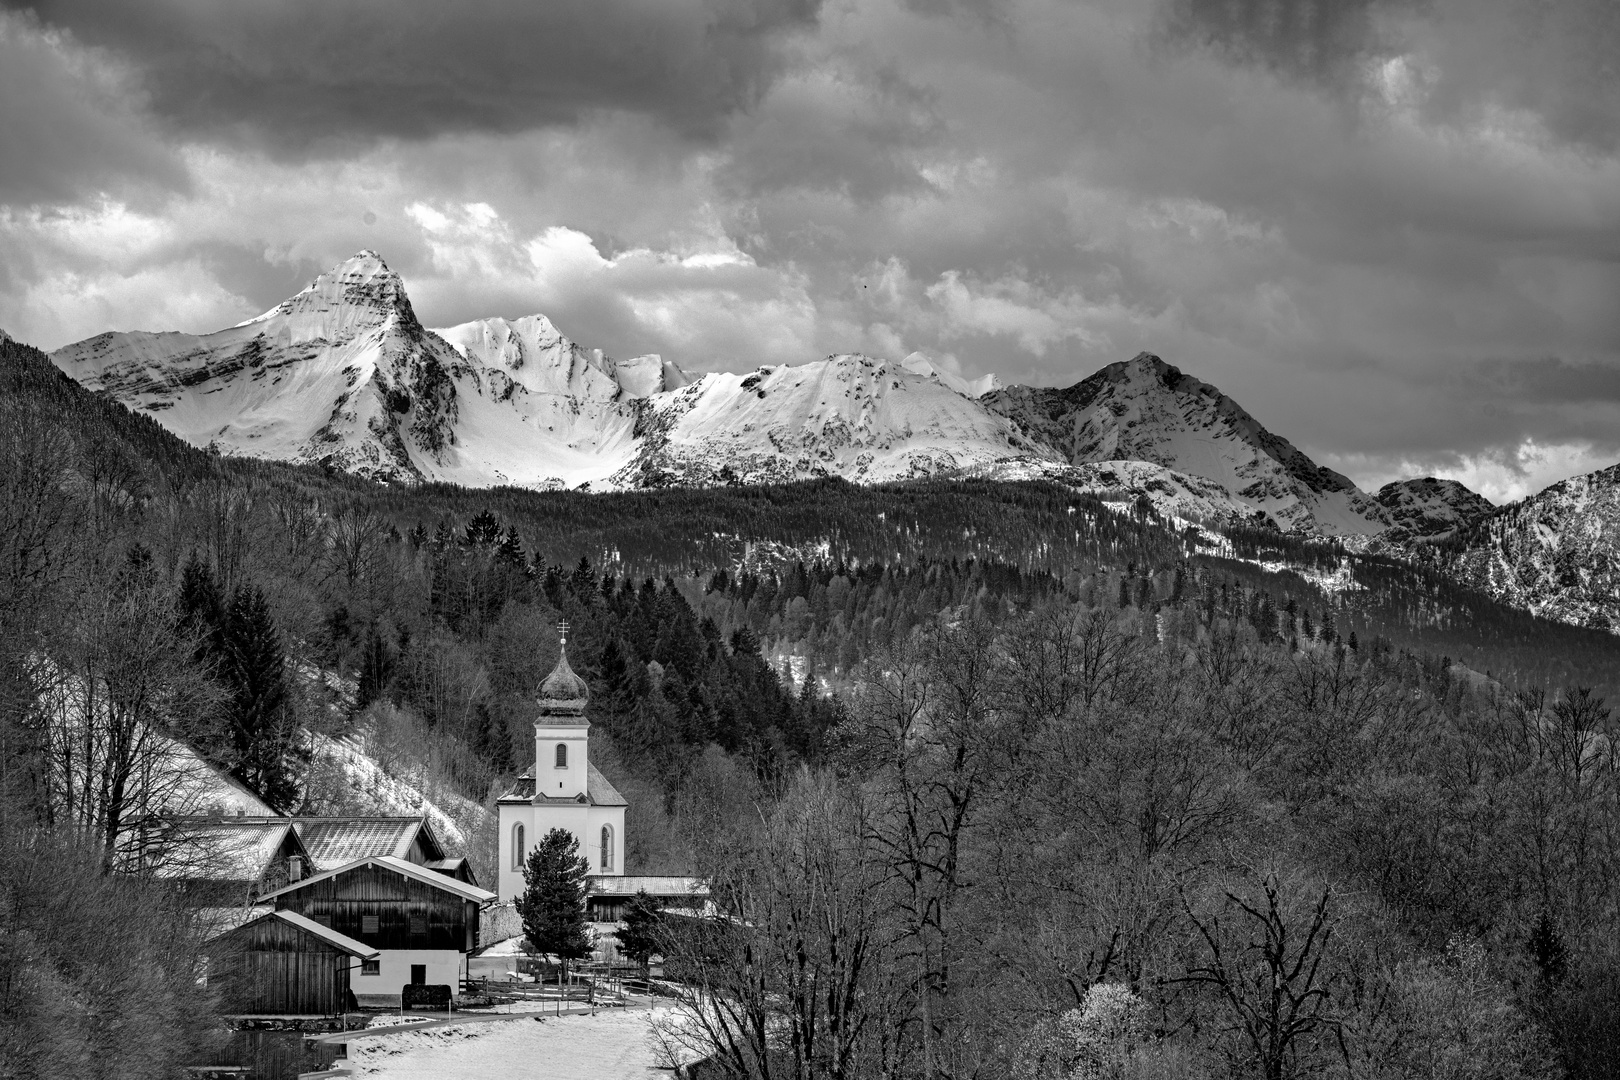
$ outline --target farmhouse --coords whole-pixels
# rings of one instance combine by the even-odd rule
[[[453,877],[391,855],[364,857],[286,886],[260,899],[275,906],[276,913],[289,912],[377,951],[375,958],[365,959],[350,985],[360,1005],[397,1005],[404,985],[447,985],[456,997],[466,976],[466,957],[476,946],[482,907],[495,899],[494,894]]]

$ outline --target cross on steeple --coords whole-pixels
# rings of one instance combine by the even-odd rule
[[[561,644],[566,645],[567,637],[570,628],[570,624],[565,620],[561,620],[558,625],[558,629],[561,636]]]

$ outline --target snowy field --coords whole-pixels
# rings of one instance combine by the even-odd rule
[[[349,1043],[349,1060],[354,1076],[402,1080],[642,1080],[672,1075],[657,1067],[650,1025],[653,1013],[639,1009],[589,1015],[584,1014],[445,1027],[359,1039]]]

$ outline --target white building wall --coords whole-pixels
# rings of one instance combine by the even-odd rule
[[[522,892],[525,884],[520,863],[514,861],[514,825],[521,823],[524,827],[524,858],[552,828],[564,828],[571,833],[587,860],[591,876],[622,876],[624,872],[625,809],[621,806],[502,804],[499,808],[499,868],[496,892],[499,902],[511,902]],[[601,831],[603,824],[612,828],[614,845],[612,866],[604,868],[601,864]]]
[[[459,950],[380,950],[378,975],[364,975],[358,965],[351,974],[351,987],[359,1003],[377,1005],[398,1004],[403,987],[411,982],[411,965],[426,964],[426,983],[430,985],[445,984],[451,986],[453,996],[460,998],[463,956]]]
[[[536,766],[534,773],[537,793],[552,798],[572,799],[587,792],[588,727],[584,725],[566,725],[551,722],[535,724]],[[559,746],[566,748],[566,765],[560,768],[556,766],[556,751]]]

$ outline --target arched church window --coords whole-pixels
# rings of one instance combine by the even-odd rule
[[[522,823],[514,824],[512,837],[513,843],[512,869],[519,870],[523,869],[525,854],[524,849],[525,831]]]
[[[603,825],[601,832],[601,841],[600,848],[601,852],[600,863],[602,869],[612,870],[613,864],[613,831],[611,826]]]
[[[555,748],[555,766],[558,768],[566,768],[568,764],[567,745],[563,743],[558,743]]]

